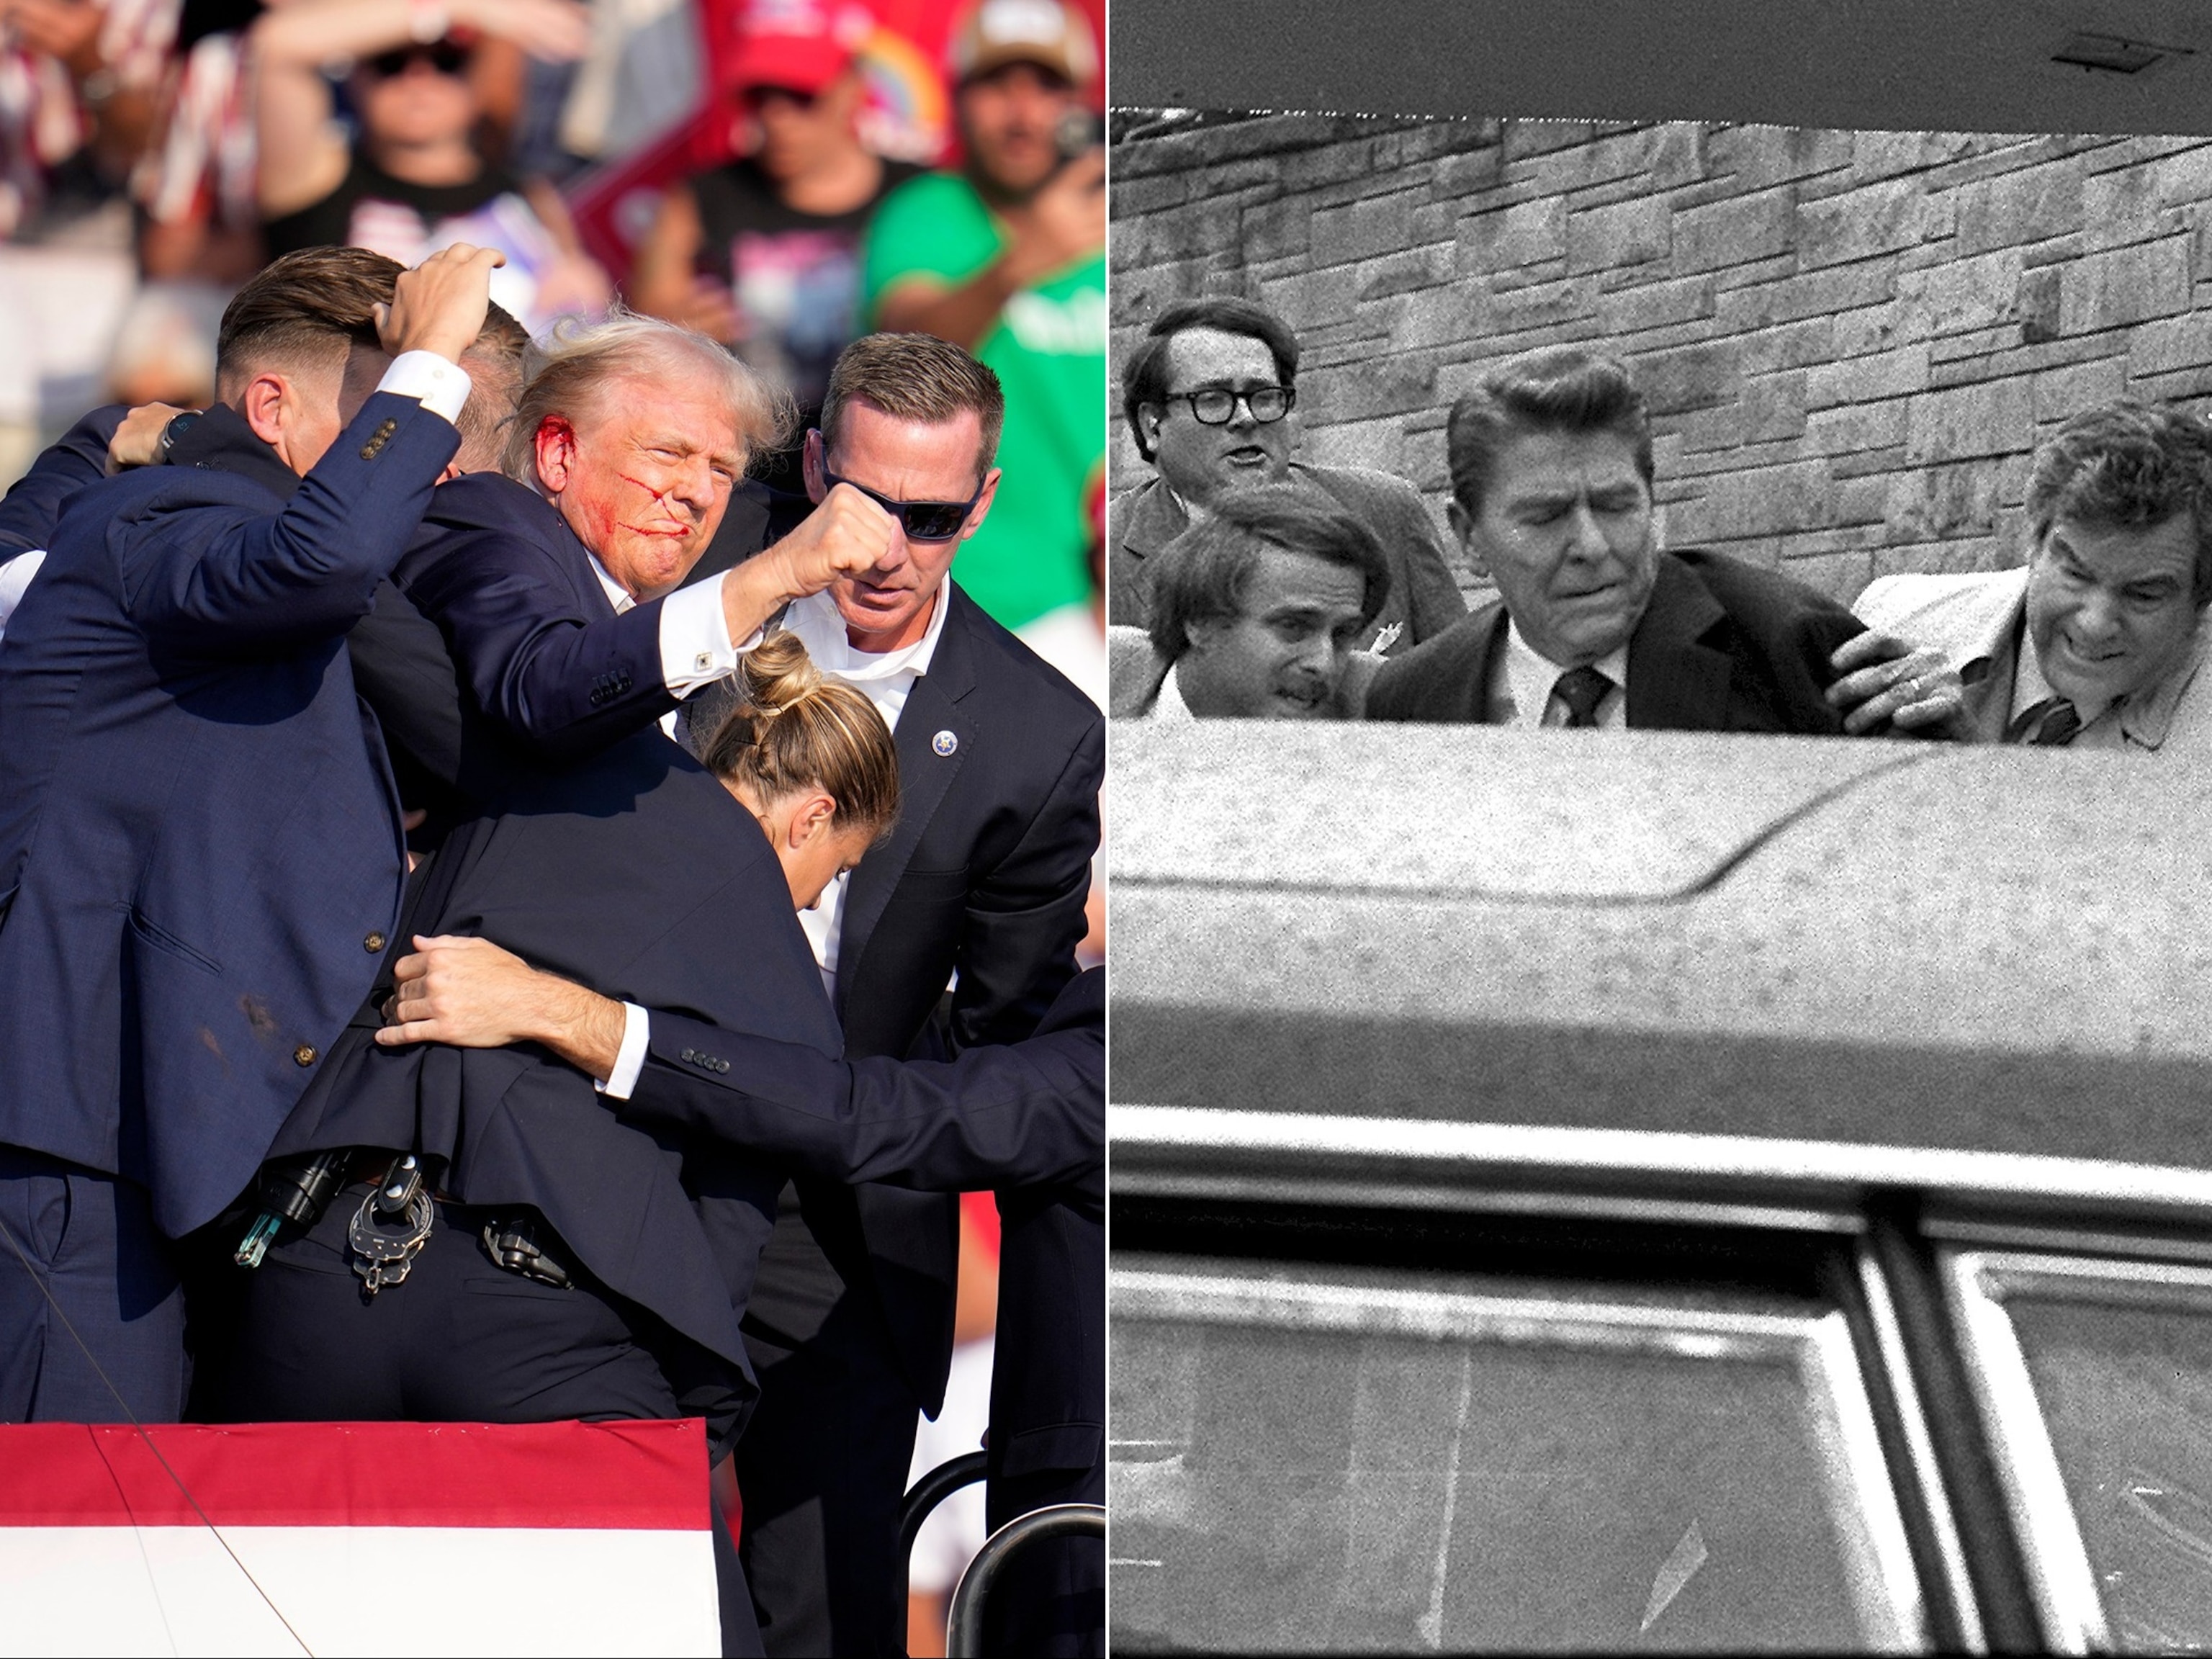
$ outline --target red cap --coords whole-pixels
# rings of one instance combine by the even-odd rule
[[[846,70],[872,27],[865,10],[832,0],[750,0],[738,24],[738,43],[731,62],[730,80],[733,90],[758,86],[786,87],[811,94],[820,93]]]

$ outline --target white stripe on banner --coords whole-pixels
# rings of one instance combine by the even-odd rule
[[[561,1528],[225,1526],[222,1537],[314,1655],[719,1655],[720,1644],[710,1534],[705,1532]],[[0,1528],[0,1655],[300,1655],[301,1649],[205,1527],[55,1526]]]

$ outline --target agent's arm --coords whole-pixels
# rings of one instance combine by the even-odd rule
[[[416,952],[395,964],[395,999],[376,1041],[389,1047],[428,1040],[478,1048],[535,1041],[595,1079],[634,1120],[692,1137],[726,1142],[834,1179],[946,1191],[1046,1185],[1076,1180],[1099,1163],[1104,1144],[1103,971],[1091,969],[1065,988],[1033,1036],[1019,1042],[970,1048],[950,1061],[836,1060],[804,1046],[720,1029],[665,1012],[639,1010],[531,966],[487,940],[441,936],[415,939]]]

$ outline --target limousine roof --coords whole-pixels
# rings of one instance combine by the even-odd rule
[[[1117,722],[1112,733],[1112,1085],[1117,1178],[1182,1136],[1335,1155],[1346,1143],[1440,1149],[1505,1164],[1666,1165],[1679,1173],[1850,1171],[1847,1182],[2046,1188],[2102,1200],[2212,1209],[2212,769],[2118,756],[1861,741],[1443,728]]]

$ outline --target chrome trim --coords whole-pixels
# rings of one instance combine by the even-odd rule
[[[1906,1454],[1923,1497],[1923,1505],[1933,1537],[1937,1564],[1959,1621],[1961,1647],[1970,1655],[1990,1651],[1957,1522],[1942,1473],[1886,1275],[1870,1244],[1863,1239],[1854,1253],[1854,1271],[1866,1302],[1876,1352],[1897,1405]]]
[[[1129,1104],[1109,1106],[1109,1129],[1116,1189],[1139,1194],[1158,1176],[1148,1165],[1176,1156],[1325,1160],[1320,1170],[1332,1179],[1394,1185],[1413,1181],[1528,1179],[1672,1178],[1710,1191],[1747,1186],[1856,1194],[1869,1188],[1905,1188],[1963,1197],[2078,1203],[2129,1212],[2212,1216],[2212,1170],[2026,1154],[1612,1128],[1581,1128]],[[1181,1181],[1249,1176],[1251,1171],[1183,1165],[1169,1172]]]
[[[2212,1264],[2212,1238],[2189,1233],[2120,1231],[2094,1226],[2044,1225],[1978,1217],[1931,1207],[1920,1214],[1917,1231],[1931,1240],[1974,1246],[1995,1252],[2065,1253],[2069,1255],[2128,1258],[2179,1263],[2197,1262]]]
[[[1607,1221],[1673,1223],[1846,1235],[1864,1231],[1865,1218],[1854,1210],[1778,1204],[1730,1203],[1695,1199],[1421,1183],[1346,1181],[1292,1174],[1280,1176],[1169,1173],[1149,1170],[1115,1178],[1115,1195],[1328,1206],[1341,1207],[1563,1217]]]
[[[1816,1458],[1836,1474],[1826,1492],[1862,1627],[1875,1651],[1923,1650],[1929,1643],[1926,1608],[1848,1327],[1841,1312],[1782,1314],[1391,1285],[1377,1275],[1289,1279],[1232,1272],[1191,1272],[1130,1267],[1109,1271],[1109,1317],[1224,1324],[1663,1354],[1689,1359],[1786,1360],[1804,1387]]]
[[[2046,1641],[2054,1651],[2077,1655],[2111,1650],[2112,1642],[2094,1573],[2025,1358],[2000,1296],[2021,1283],[2010,1271],[1991,1272],[1995,1259],[1978,1252],[1947,1249],[1939,1252],[1939,1272],[1961,1334],[1969,1380],[1996,1457],[2001,1488],[2021,1548],[2029,1585]]]

